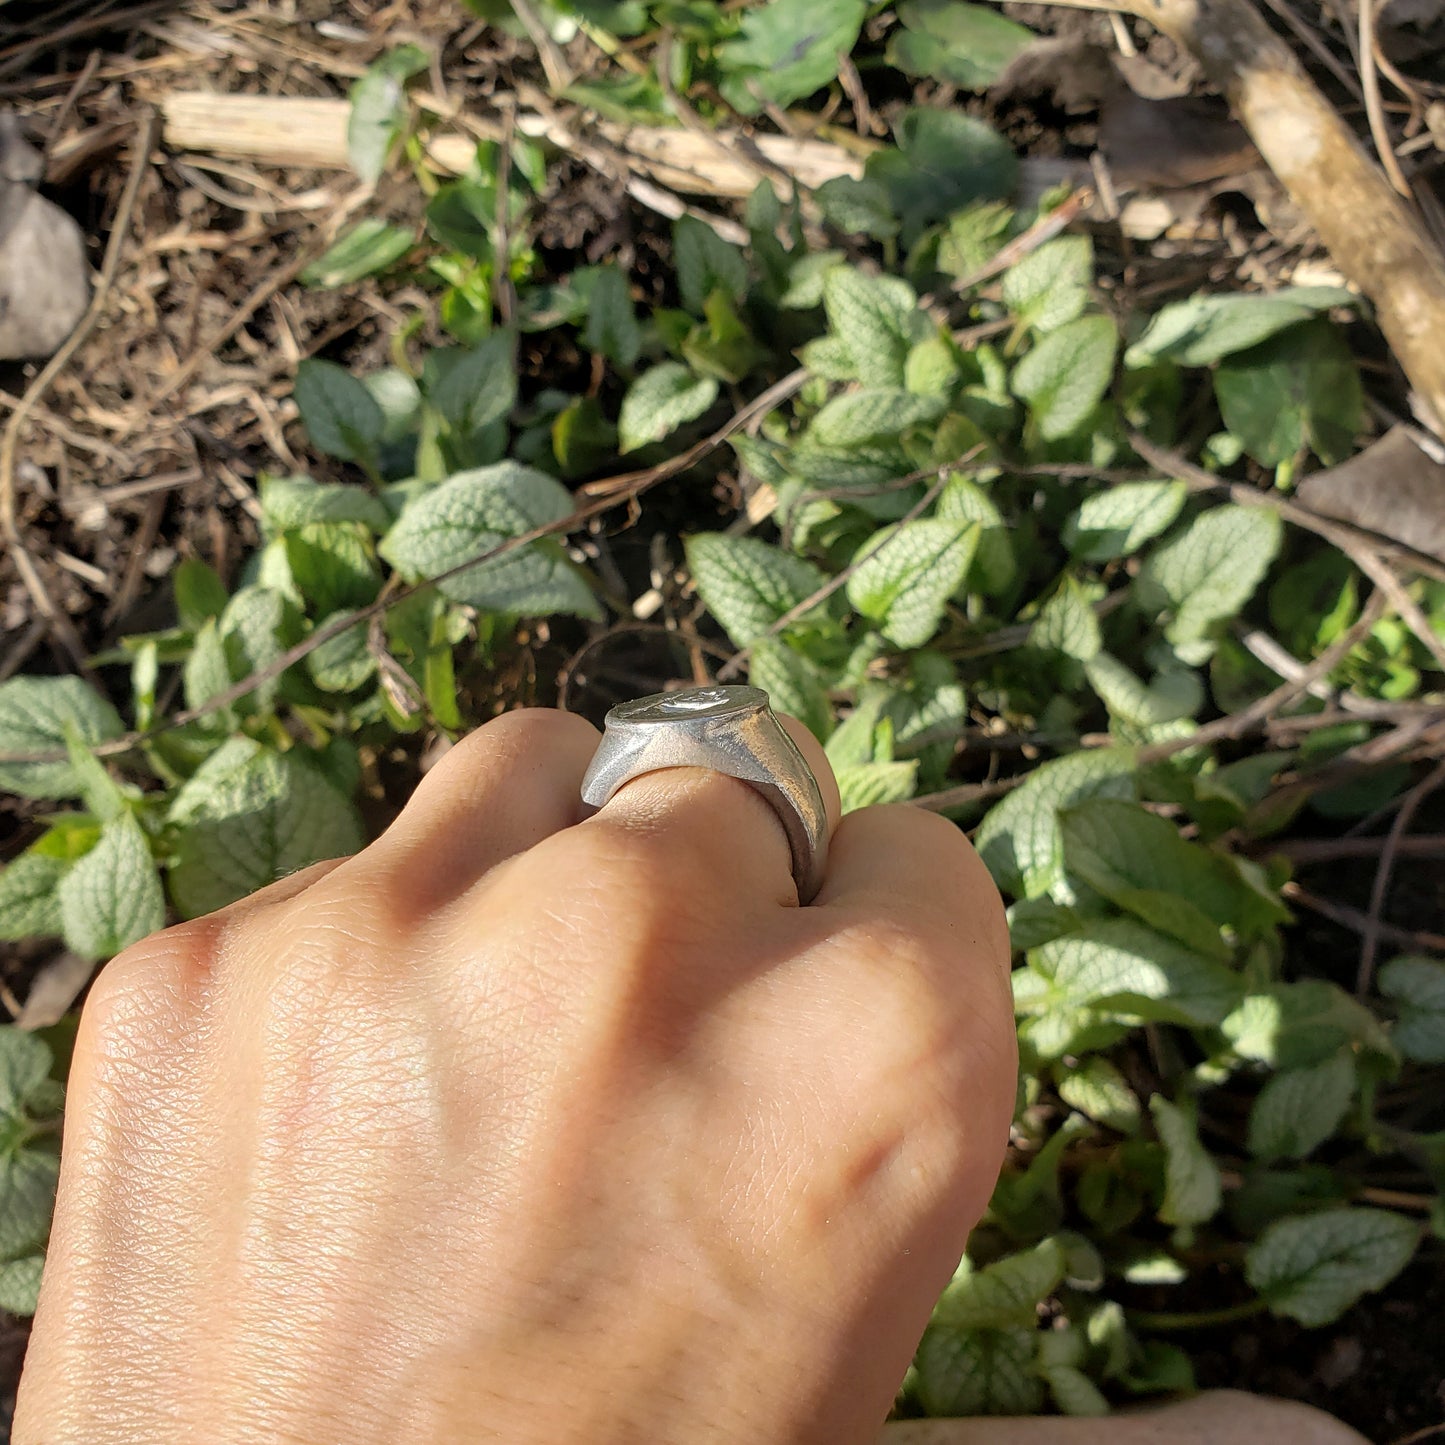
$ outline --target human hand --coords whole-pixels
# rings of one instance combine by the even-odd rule
[[[1002,1157],[1016,1086],[1007,938],[999,896],[959,830],[910,806],[863,809],[836,827],[826,882],[813,907],[797,908],[783,827],[747,785],[705,770],[678,769],[633,780],[596,816],[580,824],[579,784],[599,735],[579,717],[533,710],[499,717],[445,755],[387,834],[357,857],[314,867],[226,910],[156,935],[113,960],[91,990],[74,1055],[56,1221],[13,1433],[17,1445],[206,1441],[426,1445],[474,1440],[713,1445],[868,1441],[881,1423],[931,1308],[987,1200]],[[817,743],[792,726],[834,813],[837,791]]]

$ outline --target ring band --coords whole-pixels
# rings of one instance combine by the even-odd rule
[[[748,686],[704,686],[644,697],[613,707],[606,716],[604,736],[582,782],[582,800],[595,809],[604,806],[626,782],[653,771],[682,766],[704,767],[748,783],[770,804],[785,829],[792,856],[792,869],[800,904],[808,904],[821,888],[828,850],[828,819],[817,780],[795,743],[773,714],[766,691]]]

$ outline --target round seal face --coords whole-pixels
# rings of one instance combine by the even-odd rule
[[[717,685],[691,688],[648,696],[618,705],[609,712],[606,722],[629,725],[709,721],[755,713],[768,706],[767,693],[754,687]]]

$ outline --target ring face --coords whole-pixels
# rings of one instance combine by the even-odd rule
[[[800,903],[809,903],[821,885],[828,846],[828,821],[817,780],[794,742],[771,711],[767,693],[754,687],[713,685],[651,695],[617,705],[606,716],[604,737],[582,783],[582,798],[593,809],[602,807],[626,782],[650,772],[685,766],[708,768],[747,783],[770,804],[787,833]]]

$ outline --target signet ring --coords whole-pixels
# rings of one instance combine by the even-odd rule
[[[829,824],[819,784],[799,749],[772,711],[767,692],[750,686],[710,685],[651,695],[617,705],[606,715],[604,736],[584,778],[581,799],[593,809],[601,808],[629,781],[652,772],[675,767],[703,767],[735,778],[751,786],[770,804],[786,832],[800,905],[810,903],[821,887],[827,860]]]

